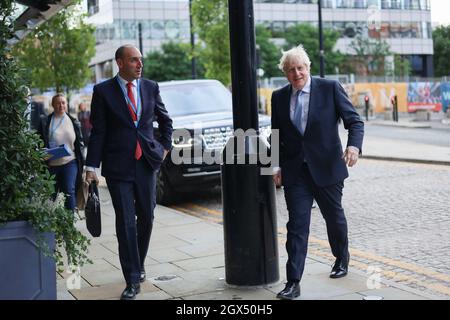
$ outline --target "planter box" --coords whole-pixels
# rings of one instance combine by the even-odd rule
[[[56,265],[54,259],[46,256],[38,249],[36,233],[29,223],[25,221],[14,221],[0,226],[0,300],[45,300],[56,299]],[[54,234],[45,234],[44,237],[48,244],[49,248],[53,251],[55,247]]]

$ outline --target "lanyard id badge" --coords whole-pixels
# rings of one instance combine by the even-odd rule
[[[131,107],[135,113],[136,115],[137,121],[133,121],[136,127],[138,126],[140,118],[141,108],[140,88],[140,81],[141,80],[137,79],[137,100],[136,105],[132,102],[128,96],[126,88],[123,87],[121,82],[117,77],[116,79],[124,95],[126,101]]]
[[[56,147],[57,146],[55,140],[54,142],[53,137],[57,129],[61,126],[64,121],[65,117],[65,115],[63,115],[55,127],[55,121],[56,119],[54,115],[53,116],[51,120],[50,130],[49,139],[49,147],[52,148]]]

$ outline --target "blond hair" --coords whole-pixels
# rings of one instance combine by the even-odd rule
[[[279,63],[278,68],[286,74],[288,66],[294,62],[299,62],[297,63],[303,64],[307,66],[308,70],[310,69],[311,62],[307,53],[302,45],[298,45],[298,46],[286,51],[282,51],[282,56]]]

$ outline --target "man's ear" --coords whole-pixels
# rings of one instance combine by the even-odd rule
[[[123,64],[123,60],[120,58],[116,60],[117,66],[118,64],[119,69],[122,68]]]

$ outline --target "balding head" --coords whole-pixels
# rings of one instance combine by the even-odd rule
[[[139,50],[135,47],[131,45],[123,45],[116,50],[115,56],[116,62],[119,68],[119,75],[124,79],[128,81],[132,81],[141,77],[143,65],[142,60],[142,56]]]

